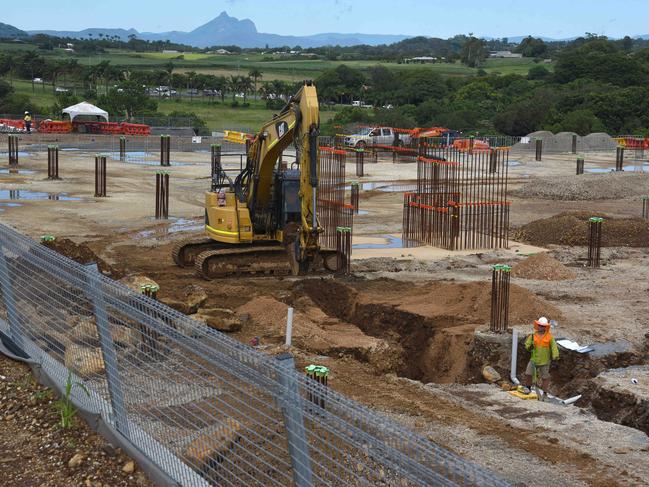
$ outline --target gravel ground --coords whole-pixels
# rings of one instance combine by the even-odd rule
[[[138,486],[142,487],[154,485],[120,449],[112,447],[103,438],[92,431],[82,419],[76,418],[72,428],[62,429],[59,425],[59,416],[54,406],[56,399],[52,391],[35,383],[27,366],[0,355],[0,483],[4,486],[80,486],[89,487]]]
[[[609,173],[576,175],[566,176],[557,176],[538,178],[525,184],[520,188],[511,193],[522,197],[558,200],[599,200],[628,198],[647,194],[649,183],[649,174],[626,172],[611,172]]]

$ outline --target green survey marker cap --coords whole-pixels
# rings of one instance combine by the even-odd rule
[[[492,270],[497,271],[510,272],[511,270],[511,266],[504,264],[496,264],[492,266]]]
[[[588,219],[590,220],[588,221],[596,223],[600,222],[600,223],[604,221],[604,218],[600,217],[592,217]]]

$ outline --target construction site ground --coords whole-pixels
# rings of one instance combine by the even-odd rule
[[[61,152],[58,182],[47,180],[47,154],[21,155],[18,174],[8,172],[4,158],[0,174],[0,221],[36,239],[47,233],[58,237],[57,250],[79,261],[103,259],[103,271],[116,279],[143,274],[162,286],[158,298],[219,328],[218,319],[210,319],[214,309],[231,314],[223,329],[246,344],[258,336],[260,350],[273,355],[283,350],[287,305],[296,308],[292,348],[300,367],[313,362],[331,367],[329,386],[412,428],[435,442],[498,473],[516,485],[645,485],[649,484],[647,390],[649,386],[647,296],[649,277],[649,230],[642,220],[640,196],[647,190],[648,175],[634,170],[611,175],[616,153],[586,154],[587,175],[575,176],[575,154],[548,155],[536,163],[533,154],[511,154],[509,194],[513,240],[509,249],[453,252],[429,247],[401,248],[402,189],[416,180],[416,164],[393,164],[391,156],[365,165],[365,176],[357,179],[353,162],[347,164],[347,179],[368,183],[360,193],[360,214],[354,217],[353,276],[335,279],[330,276],[234,278],[206,282],[195,277],[192,270],[175,267],[169,253],[177,241],[201,234],[204,192],[209,186],[209,153],[171,154],[186,164],[165,168],[170,174],[170,220],[154,220],[155,174],[160,166],[108,161],[107,198],[94,198],[94,154]],[[509,322],[524,337],[531,329],[531,322],[542,314],[559,322],[554,335],[597,346],[590,355],[565,351],[553,368],[551,392],[564,398],[583,393],[576,405],[564,406],[518,399],[483,379],[480,369],[487,363],[508,378],[511,335],[493,336],[486,332],[490,317],[491,264],[513,264]],[[606,237],[601,269],[586,268],[585,220],[592,215],[605,215],[604,228],[616,231]],[[186,301],[190,284],[204,288],[208,298],[191,307]],[[519,378],[528,358],[519,346]],[[237,158],[225,164],[238,167]]]

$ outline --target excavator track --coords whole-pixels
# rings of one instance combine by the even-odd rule
[[[211,239],[204,237],[191,240],[186,240],[178,242],[172,249],[172,260],[180,267],[189,267],[193,266],[196,260],[197,256],[204,252],[221,248],[223,248],[223,245]]]
[[[198,255],[194,265],[197,275],[207,280],[232,276],[281,276],[290,275],[292,271],[287,252],[283,246],[256,246],[245,248],[229,248],[206,251]]]

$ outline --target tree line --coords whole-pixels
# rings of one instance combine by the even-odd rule
[[[377,107],[373,110],[350,107],[337,114],[334,123],[364,122],[406,127],[439,125],[463,131],[495,132],[511,135],[525,135],[536,130],[573,131],[582,134],[599,131],[616,134],[649,133],[649,47],[634,50],[628,43],[590,35],[566,44],[564,48],[555,52],[554,73],[541,63],[531,68],[526,76],[512,74],[502,75],[479,70],[477,75],[465,77],[444,77],[429,69],[423,68],[396,72],[381,65],[362,71],[343,65],[323,73],[317,82],[320,97],[326,102],[349,103],[353,100],[362,100]],[[532,48],[528,42],[523,48]]]

